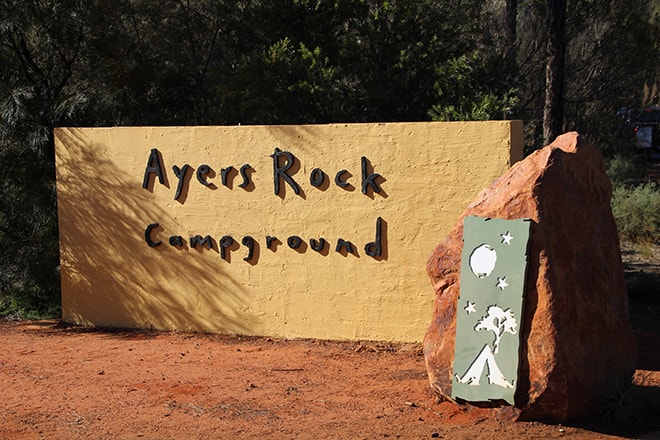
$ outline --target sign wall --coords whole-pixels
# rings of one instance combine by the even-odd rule
[[[432,312],[433,292],[425,272],[426,258],[478,192],[522,157],[522,123],[515,121],[485,122],[354,124],[272,126],[56,128],[57,181],[60,228],[63,319],[72,323],[103,326],[151,328],[288,337],[389,340],[414,342],[422,340]]]

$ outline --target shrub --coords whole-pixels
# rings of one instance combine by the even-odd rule
[[[644,167],[635,156],[618,154],[608,160],[606,172],[612,183],[613,187],[617,188],[625,184],[638,181],[644,172]]]
[[[612,200],[612,209],[620,235],[636,243],[651,242],[657,243],[660,238],[660,190],[653,181],[635,186],[619,186],[614,189]]]
[[[660,402],[658,398],[658,387],[652,385],[647,375],[643,375],[636,378],[632,377],[624,380],[612,380],[603,385],[601,392],[601,415],[604,421],[613,423],[622,428],[636,432],[657,428],[657,413],[660,408]]]

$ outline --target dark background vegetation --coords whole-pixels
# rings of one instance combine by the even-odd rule
[[[643,177],[635,151],[633,134],[616,115],[617,108],[658,105],[660,50],[660,0],[579,0],[191,0],[0,0],[0,315],[15,318],[59,315],[59,264],[53,141],[53,126],[278,124],[450,120],[523,119],[525,123],[527,153],[544,145],[559,132],[576,130],[598,145],[607,158],[611,158],[615,175],[626,173],[617,186],[641,199],[647,213],[635,214],[646,231],[639,237],[635,230],[627,235],[639,241],[658,241],[658,189],[653,185],[635,193]]]

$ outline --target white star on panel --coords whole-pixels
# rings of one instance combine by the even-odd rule
[[[474,312],[476,312],[475,307],[475,303],[469,302],[468,300],[467,305],[464,309],[467,313],[468,315]]]
[[[499,290],[504,290],[505,287],[508,287],[508,283],[506,281],[506,277],[499,278],[498,276],[497,280],[498,280],[496,287],[499,288],[501,289]]]
[[[511,240],[514,238],[510,233],[508,230],[505,234],[501,234],[502,239],[502,243],[505,244],[509,245],[511,244]]]

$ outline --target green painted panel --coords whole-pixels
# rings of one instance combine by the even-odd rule
[[[481,218],[473,216],[464,219],[463,247],[460,277],[460,295],[457,306],[456,344],[453,371],[452,398],[473,402],[482,402],[490,400],[503,400],[513,405],[518,373],[520,332],[528,244],[531,222],[527,219],[510,220]]]

